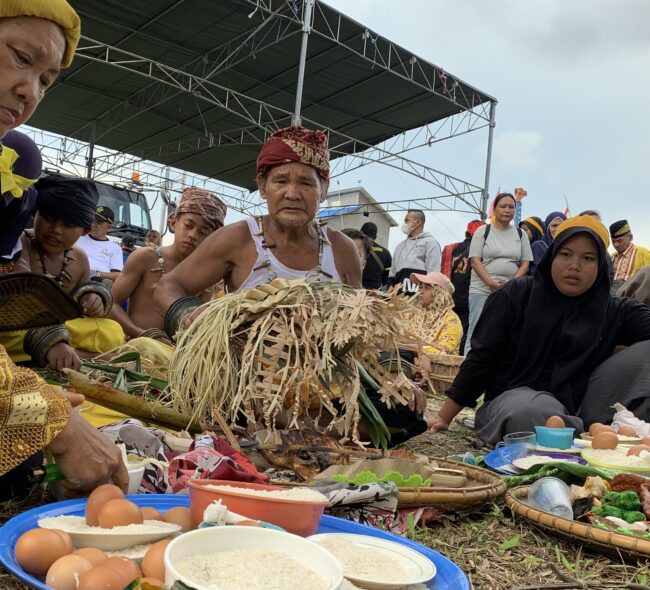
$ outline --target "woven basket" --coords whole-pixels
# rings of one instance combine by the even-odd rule
[[[506,491],[507,487],[505,482],[499,475],[485,469],[455,461],[445,459],[433,458],[438,467],[463,471],[469,480],[464,488],[446,488],[442,487],[428,488],[399,488],[398,508],[422,506],[431,506],[443,511],[453,511],[460,508],[467,508],[489,502],[503,495]]]
[[[643,539],[605,530],[589,524],[568,520],[534,508],[523,502],[527,498],[529,486],[519,486],[507,491],[505,498],[506,503],[516,515],[535,524],[546,531],[565,537],[582,545],[586,545],[596,551],[615,556],[622,556],[633,560],[650,557],[650,541]]]
[[[426,377],[431,390],[437,392],[444,392],[452,383],[459,371],[461,365],[466,358],[463,356],[444,354],[437,354],[433,355],[428,355],[431,365],[431,370]]]
[[[82,315],[81,309],[60,287],[51,277],[29,273],[16,273],[0,277],[0,331],[10,331],[59,324]]]
[[[427,506],[435,508],[443,512],[452,512],[458,509],[465,509],[491,501],[503,495],[507,487],[505,481],[498,475],[485,469],[450,460],[437,458],[432,459],[439,467],[463,471],[469,480],[464,488],[447,488],[443,487],[429,488],[399,488],[398,508]],[[291,487],[306,485],[273,480],[269,484]]]

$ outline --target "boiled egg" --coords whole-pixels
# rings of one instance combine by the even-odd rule
[[[123,578],[125,583],[125,586],[129,584],[134,580],[142,576],[142,572],[136,562],[125,557],[115,556],[107,559],[102,565],[102,567],[108,567],[118,571]]]
[[[120,488],[111,484],[105,484],[95,489],[90,495],[87,501],[86,508],[86,523],[90,526],[99,526],[98,515],[100,508],[104,506],[109,501],[117,499],[124,499],[124,494]]]
[[[125,526],[133,524],[143,524],[143,518],[139,507],[134,503],[128,500],[122,499],[110,500],[100,508],[97,515],[99,526],[103,528],[114,528],[118,526]]]
[[[154,508],[150,507],[142,507],[141,512],[144,520],[153,520],[162,521],[163,518],[160,512]]]
[[[604,431],[599,431],[594,437],[591,442],[593,449],[606,449],[608,450],[617,448],[618,443],[618,438],[616,434],[612,432]]]
[[[164,553],[166,548],[172,540],[169,539],[164,539],[152,545],[146,552],[141,564],[144,576],[156,579],[165,579]]]
[[[636,432],[632,427],[628,426],[623,426],[618,430],[617,434],[621,436],[633,437],[637,437],[637,433]]]
[[[77,555],[86,559],[92,563],[93,567],[96,567],[100,565],[105,562],[108,558],[105,553],[98,549],[90,547],[82,548],[74,552],[74,555]]]
[[[166,511],[163,515],[163,521],[181,526],[181,532],[185,533],[193,529],[193,526],[190,509],[186,507],[175,507]]]
[[[78,582],[81,576],[93,569],[93,564],[85,558],[73,554],[63,556],[54,562],[47,572],[46,580],[46,584],[54,590],[77,590]]]
[[[546,422],[545,426],[551,428],[564,428],[566,425],[564,420],[559,416],[550,416]]]
[[[115,569],[103,565],[94,568],[80,577],[77,590],[124,590],[126,585],[122,575]]]
[[[69,553],[69,548],[63,537],[57,531],[46,529],[36,528],[26,532],[17,540],[15,548],[15,554],[16,560],[24,571],[36,576],[45,576],[49,569],[55,561]]]
[[[631,447],[630,448],[627,453],[627,456],[640,456],[641,451],[645,451],[650,452],[650,445],[645,444],[642,444]]]

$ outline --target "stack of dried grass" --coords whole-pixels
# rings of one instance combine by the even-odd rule
[[[197,418],[217,412],[232,422],[243,414],[254,426],[274,430],[281,415],[289,414],[289,427],[298,427],[298,420],[312,413],[317,426],[336,433],[344,440],[358,441],[361,381],[376,382],[383,401],[389,405],[406,403],[412,397],[414,385],[402,375],[390,375],[376,360],[381,351],[397,353],[396,341],[405,329],[403,314],[409,304],[404,297],[356,289],[333,283],[313,283],[278,279],[245,293],[234,293],[208,303],[200,317],[180,336],[169,374],[174,409]]]

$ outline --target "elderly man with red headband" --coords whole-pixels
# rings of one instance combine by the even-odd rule
[[[1,0],[0,5],[0,274],[10,273],[20,252],[19,238],[35,207],[36,195],[33,185],[40,175],[41,159],[37,147],[28,137],[13,129],[28,121],[61,69],[70,66],[80,35],[80,18],[66,0]],[[0,497],[4,499],[28,492],[27,480],[35,470],[42,470],[43,451],[49,451],[66,480],[62,483],[71,494],[84,493],[111,479],[126,490],[129,478],[117,447],[107,438],[93,428],[70,407],[83,402],[83,396],[65,392],[48,384],[34,372],[15,365],[0,345]]]
[[[223,279],[227,291],[252,288],[277,278],[305,278],[312,281],[339,281],[355,287],[361,287],[361,267],[355,244],[341,232],[320,226],[316,220],[319,205],[326,197],[329,184],[329,154],[326,135],[319,131],[311,131],[297,125],[276,131],[264,145],[257,159],[257,186],[268,207],[268,214],[227,225],[211,235],[186,259],[161,279],[156,288],[154,298],[159,311],[166,316],[165,330],[174,332],[181,316],[203,302],[187,294],[200,292]]]

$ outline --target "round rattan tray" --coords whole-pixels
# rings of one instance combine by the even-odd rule
[[[533,523],[544,530],[567,538],[602,553],[634,559],[650,557],[650,541],[643,539],[601,529],[592,525],[562,518],[536,509],[523,502],[527,498],[528,486],[521,486],[511,489],[506,493],[505,502],[517,516]]]
[[[463,471],[468,479],[466,486],[461,488],[447,488],[443,487],[425,488],[400,488],[399,492],[398,507],[432,506],[442,510],[452,511],[459,508],[467,508],[489,502],[503,495],[506,491],[507,487],[505,482],[499,475],[485,469],[455,461],[438,458],[432,459],[440,468],[454,469]]]
[[[460,509],[465,509],[495,500],[503,495],[507,488],[505,481],[498,475],[485,469],[451,460],[436,458],[432,459],[440,468],[454,469],[463,471],[468,479],[466,486],[461,488],[442,487],[428,488],[399,488],[398,508],[417,507],[433,507],[441,511],[450,512]],[[299,484],[273,480],[269,482],[275,485],[295,486],[304,484]]]

